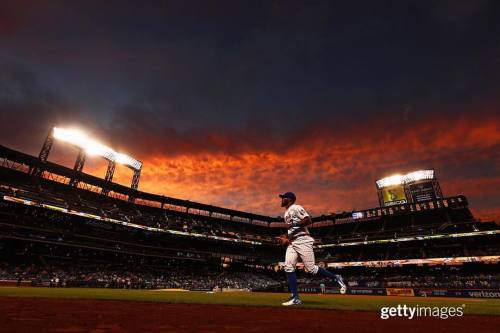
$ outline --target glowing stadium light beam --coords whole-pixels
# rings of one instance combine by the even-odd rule
[[[429,179],[429,180],[434,179],[434,170],[419,170],[403,175],[395,175],[384,178],[376,181],[377,187],[382,188],[395,185],[400,185],[415,182],[417,181]]]
[[[397,174],[399,175],[395,175],[391,176],[381,179],[376,182],[379,188],[384,187],[390,186],[403,184],[403,177],[405,176]]]
[[[405,175],[405,182],[408,183],[426,179],[433,179],[434,177],[434,170],[420,170],[418,171],[412,172]]]
[[[78,130],[53,127],[53,137],[56,139],[67,142],[79,147],[84,150],[87,155],[100,156],[110,161],[125,165],[135,170],[139,170],[143,167],[141,162],[123,153],[119,153],[108,147],[90,138],[84,133]]]
[[[53,130],[53,134],[54,138],[79,146],[80,144],[85,142],[88,140],[87,136],[83,133],[77,130],[68,130],[56,127],[54,127]]]

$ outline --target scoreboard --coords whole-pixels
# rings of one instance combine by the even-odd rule
[[[397,186],[393,186],[387,187],[382,189],[382,194],[384,206],[387,206],[401,204],[406,203],[408,202],[406,196],[405,192],[404,187],[400,185],[395,185]]]
[[[413,202],[420,202],[432,200],[437,199],[437,196],[438,197],[434,188],[433,182],[429,181],[425,181],[427,182],[422,182],[409,185],[409,189],[412,199]]]
[[[377,180],[376,185],[378,193],[379,201],[381,207],[385,207],[402,204],[423,202],[442,198],[441,190],[437,179],[434,170],[421,170],[402,175],[395,175]]]

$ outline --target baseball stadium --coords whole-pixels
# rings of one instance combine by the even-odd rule
[[[297,281],[302,303],[292,311],[282,306],[290,291],[285,277],[283,260],[285,249],[276,239],[288,230],[284,218],[261,215],[138,191],[142,162],[94,141],[79,132],[55,127],[50,130],[38,157],[0,146],[0,182],[1,200],[0,241],[1,251],[0,282],[1,312],[5,316],[0,331],[13,332],[64,330],[83,331],[95,324],[98,329],[120,332],[127,328],[136,331],[246,331],[251,326],[255,331],[317,329],[327,328],[333,320],[338,330],[373,331],[374,327],[368,323],[398,310],[404,316],[390,321],[376,320],[377,329],[403,329],[409,323],[420,330],[435,329],[436,322],[456,316],[439,327],[460,332],[470,325],[493,332],[500,322],[500,229],[495,222],[480,221],[472,215],[465,195],[443,196],[435,170],[419,170],[376,180],[374,190],[380,201],[379,207],[312,217],[308,230],[314,239],[315,260],[323,270],[332,271],[342,276],[348,290],[341,294],[338,283],[322,276],[307,274],[301,261],[297,265]],[[78,153],[73,169],[49,161],[49,155],[55,142],[66,147],[77,147]],[[109,164],[105,176],[97,177],[82,172],[87,156],[102,158]],[[112,182],[116,165],[123,165],[133,170],[130,187]],[[407,307],[424,310],[413,314],[405,319]],[[48,317],[57,318],[42,327]],[[424,317],[409,322],[417,313]],[[308,318],[306,323],[295,311]]]
[[[500,0],[83,0],[0,0],[0,333],[220,333],[258,332],[313,333],[481,333],[500,332]]]

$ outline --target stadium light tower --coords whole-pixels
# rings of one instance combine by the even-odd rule
[[[74,167],[76,174],[70,181],[70,186],[77,186],[79,181],[78,176],[82,171],[87,156],[99,156],[105,159],[109,162],[105,178],[107,182],[111,183],[113,178],[116,164],[121,164],[133,170],[134,174],[132,179],[131,188],[137,190],[143,163],[125,154],[116,152],[111,148],[104,145],[92,139],[82,132],[77,130],[54,127],[49,133],[45,141],[39,156],[40,162],[40,166],[30,172],[35,176],[40,177],[43,172],[43,166],[47,161],[54,139],[69,143],[79,148],[79,153],[76,161]],[[102,188],[101,193],[108,196],[109,188]],[[133,202],[134,198],[131,196],[128,200]]]
[[[30,167],[29,173],[37,178],[41,176],[44,170],[44,166],[46,163],[54,140],[53,135],[53,129],[51,129],[48,134],[41,149],[39,156],[39,165],[35,167]]]

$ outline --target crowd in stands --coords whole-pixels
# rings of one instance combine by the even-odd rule
[[[50,263],[33,261],[29,264],[19,264],[7,261],[0,262],[0,281],[28,281],[35,286],[116,288],[129,289],[164,289],[211,290],[223,288],[253,290],[283,290],[286,286],[285,274],[281,271],[267,270],[229,269],[213,266],[184,266],[172,262],[160,267],[141,266],[135,267],[128,264],[95,263],[73,264],[51,259]],[[471,272],[459,269],[449,268],[442,271],[430,268],[401,268],[390,270],[365,270],[364,272],[344,270],[336,271],[342,275],[349,288],[365,287],[376,288],[419,288],[423,287],[434,288],[452,288],[462,289],[481,288],[485,289],[500,288],[500,271],[482,267]],[[335,283],[328,279],[299,272],[298,285],[307,286],[317,286],[324,284],[335,287]]]
[[[214,236],[225,237],[233,239],[275,243],[274,237],[285,232],[284,226],[273,228],[266,226],[195,214],[189,214],[147,206],[129,204],[125,201],[110,198],[104,199],[93,193],[88,193],[73,191],[66,191],[60,192],[39,186],[38,188],[29,187],[13,190],[7,187],[0,188],[1,193],[25,199],[30,199],[41,202],[49,202],[55,206],[91,214],[104,218],[156,228],[163,230],[171,230],[208,236]],[[499,228],[495,223],[478,223],[473,217],[468,208],[462,209],[429,211],[411,215],[388,216],[384,218],[366,221],[359,221],[353,220],[349,223],[331,225],[326,227],[310,228],[311,235],[319,242],[330,243],[404,237],[411,235],[434,235],[442,233],[472,232]]]
[[[28,251],[36,241],[39,254],[52,255],[64,248],[66,257],[79,257],[83,248],[90,248],[97,256],[106,253],[135,256],[153,256],[163,260],[167,258],[187,259],[195,261],[206,261],[217,256],[222,257],[226,256],[240,257],[243,261],[262,260],[273,263],[283,260],[284,248],[257,246],[244,246],[230,242],[209,242],[198,239],[192,241],[188,237],[170,236],[117,225],[110,225],[78,216],[72,216],[55,211],[0,201],[0,236],[23,238]],[[402,259],[453,257],[487,255],[498,255],[500,251],[498,236],[487,236],[444,239],[432,241],[399,242],[361,246],[347,246],[315,250],[319,261],[333,262]]]
[[[64,245],[80,245],[88,247],[93,247],[97,250],[104,250],[135,254],[141,254],[199,259],[212,256],[213,252],[238,254],[246,256],[255,255],[256,248],[249,244],[242,244],[234,242],[220,241],[212,241],[197,237],[195,242],[190,241],[190,237],[153,232],[141,229],[136,229],[120,225],[106,223],[79,216],[70,215],[46,209],[21,205],[14,203],[0,201],[0,234],[6,234],[12,237],[21,237]],[[269,251],[261,251],[262,256]]]
[[[475,274],[473,275],[453,275],[445,277],[438,277],[430,275],[416,277],[407,275],[386,277],[382,281],[382,285],[389,287],[426,287],[449,288],[500,288],[500,274]]]
[[[119,225],[109,224],[83,217],[70,215],[42,208],[26,206],[15,203],[0,201],[0,223],[4,222],[24,226],[20,229],[9,226],[0,228],[0,232],[6,232],[11,235],[20,235],[28,233],[33,237],[50,241],[79,244],[87,246],[98,243],[100,247],[106,247],[122,251],[163,255],[166,253],[164,246],[166,239],[170,246],[193,251],[182,255],[200,258],[215,251],[222,252],[228,249],[234,253],[248,253],[248,249],[236,244],[229,242],[205,245],[197,237],[196,246],[193,246],[194,242],[186,241],[189,236],[174,236],[141,230]],[[351,261],[426,258],[442,257],[490,255],[499,254],[500,250],[499,246],[494,246],[495,242],[467,244],[472,239],[465,238],[460,242],[450,238],[447,246],[446,240],[438,240],[446,246],[436,247],[434,242],[408,242],[391,244],[373,245],[371,250],[360,250],[354,247],[335,247],[332,251],[326,250],[323,259],[331,261]],[[188,224],[177,217],[178,222],[183,224],[183,228],[187,225],[194,229],[210,223],[206,222],[192,221]],[[216,224],[213,228],[217,228],[223,235],[232,238],[238,238],[240,234],[223,231],[221,226]],[[265,255],[269,253],[276,253],[275,260],[282,256],[281,251],[261,251],[258,255]],[[257,246],[251,251],[258,251]],[[199,251],[208,251],[203,254]]]
[[[316,253],[318,260],[332,262],[357,261],[373,261],[396,260],[413,259],[444,258],[482,256],[499,255],[500,251],[499,235],[484,235],[475,237],[452,238],[435,240],[420,240],[401,242],[355,246],[339,246],[331,248],[318,249]]]
[[[273,242],[275,234],[282,231],[269,230],[270,228],[257,225],[196,215],[158,209],[145,206],[132,206],[112,199],[106,200],[89,201],[74,193],[54,193],[43,188],[11,191],[3,186],[0,190],[0,195],[5,194],[37,202],[46,203],[66,209],[91,214],[100,218],[105,218],[127,223],[131,223],[163,230],[171,230],[198,234],[206,236],[215,236],[238,239]],[[9,208],[16,205],[9,202],[2,202],[3,208]],[[33,211],[36,207],[30,207]]]
[[[424,287],[433,288],[447,288],[451,289],[455,288],[460,289],[489,288],[500,289],[500,270],[497,268],[492,268],[487,265],[476,265],[473,270],[454,267],[425,267],[419,268],[413,267],[382,269],[371,269],[339,270],[338,273],[341,273],[348,287],[353,288],[359,287],[380,288],[420,288]],[[304,285],[333,284],[330,280],[320,277],[302,274],[298,281]]]
[[[284,230],[230,221],[169,213],[151,208],[146,210],[132,209],[125,210],[113,203],[94,206],[77,195],[72,203],[53,198],[41,190],[40,196],[64,208],[86,210],[97,215],[166,230],[182,231],[189,235],[182,235],[154,232],[81,216],[70,215],[59,211],[0,200],[0,256],[8,252],[0,260],[0,280],[26,280],[33,284],[62,287],[147,288],[173,288],[211,290],[215,288],[229,288],[257,290],[286,287],[285,275],[282,271],[241,269],[237,264],[222,269],[221,259],[227,257],[245,263],[262,261],[267,264],[282,261],[285,249],[265,242]],[[498,235],[420,240],[368,245],[330,247],[316,250],[318,260],[330,262],[496,255],[500,254]],[[498,272],[480,271],[473,272],[453,271],[442,274],[432,269],[424,269],[414,275],[402,270],[396,271],[378,270],[365,275],[345,269],[342,273],[350,287],[436,287],[461,288],[500,288]],[[391,235],[395,238],[403,234],[429,235],[438,232],[465,232],[494,229],[494,225],[480,225],[471,220],[464,223],[442,223],[442,217],[437,214],[429,222],[430,228],[423,227],[426,222],[411,218],[382,221],[358,222],[325,228],[310,229],[316,239],[336,242]],[[301,284],[331,283],[318,278],[299,274]],[[189,236],[190,233],[231,238],[233,241],[219,241]],[[250,239],[262,241],[263,245],[255,246],[233,240]]]
[[[64,262],[54,262],[48,263],[44,260],[41,262],[21,265],[10,262],[1,262],[0,267],[0,280],[29,281],[35,286],[68,287],[122,288],[127,289],[173,289],[200,290],[212,290],[216,288],[247,289],[245,290],[264,289],[279,284],[283,281],[276,280],[272,274],[267,274],[256,271],[228,270],[213,266],[183,266],[167,262],[162,268],[144,266],[134,267],[129,264],[93,263],[80,264]]]

